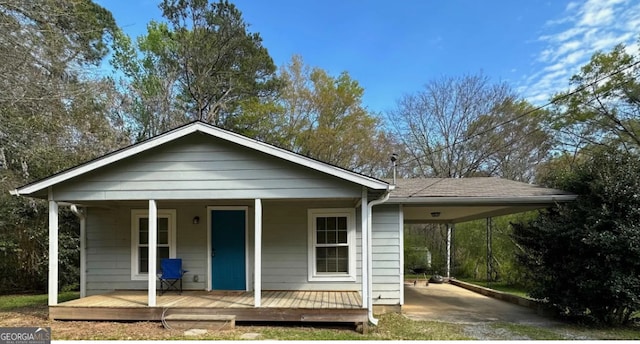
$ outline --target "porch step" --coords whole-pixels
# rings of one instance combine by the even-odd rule
[[[183,330],[196,329],[218,330],[227,329],[233,329],[235,326],[236,315],[203,314],[171,314],[164,317],[163,321],[163,325],[167,328]]]

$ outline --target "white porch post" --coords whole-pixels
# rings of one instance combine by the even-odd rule
[[[262,208],[261,199],[255,199],[254,216],[254,231],[255,229],[254,238],[254,305],[256,308],[261,307],[261,266],[262,232]]]
[[[148,236],[148,306],[152,307],[156,305],[156,276],[157,254],[157,205],[155,200],[149,200],[148,219],[148,227],[149,231]]]
[[[80,297],[82,298],[86,296],[86,256],[87,258],[86,249],[86,222],[85,213],[82,213],[80,220]],[[85,210],[81,210],[84,212]]]
[[[399,206],[399,242],[400,250],[399,248],[400,256],[400,265],[399,263],[400,271],[400,305],[403,306],[404,304],[404,209],[402,203]]]
[[[451,242],[452,224],[448,222],[447,227],[447,233],[446,252],[447,256],[446,263],[446,277],[449,278],[451,277],[451,247]]]
[[[53,193],[51,189],[49,189],[49,260],[48,283],[48,303],[50,306],[57,305],[58,301],[58,274],[59,252],[58,234],[59,230],[58,215],[58,204],[53,199]]]
[[[367,310],[368,306],[369,295],[368,272],[368,224],[368,189],[363,187],[362,189],[361,204],[361,272],[362,308]]]

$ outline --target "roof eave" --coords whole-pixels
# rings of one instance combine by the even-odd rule
[[[460,197],[401,197],[395,198],[392,196],[386,203],[403,204],[417,204],[440,205],[475,205],[479,206],[490,205],[519,205],[536,204],[534,205],[547,204],[552,205],[558,203],[562,203],[574,201],[578,195],[546,195],[544,196],[494,197],[474,197],[470,196]]]
[[[300,165],[307,166],[321,172],[376,190],[393,190],[393,186],[386,182],[318,161],[247,137],[211,126],[201,122],[194,122],[137,144],[98,158],[94,161],[77,166],[39,181],[25,185],[10,192],[13,195],[21,195],[28,196],[39,191],[83,174],[93,171],[102,167],[145,151],[196,132],[202,132],[218,138],[233,142],[238,144]]]

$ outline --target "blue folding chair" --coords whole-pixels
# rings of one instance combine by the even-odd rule
[[[184,275],[187,271],[182,269],[182,259],[178,258],[163,258],[161,261],[161,274],[159,277],[160,281],[161,293],[160,295],[164,294],[165,291],[175,290],[182,294],[182,279]]]

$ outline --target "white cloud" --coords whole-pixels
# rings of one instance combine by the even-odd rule
[[[590,58],[595,52],[611,50],[615,45],[622,43],[628,46],[631,51],[638,51],[635,42],[638,37],[640,25],[640,2],[633,0],[582,0],[568,3],[562,16],[547,21],[542,29],[545,33],[538,37],[538,42],[543,42],[544,46],[536,56],[533,65],[535,72],[523,78],[518,88],[526,98],[535,103],[543,103],[549,100],[550,96],[558,92],[568,90],[570,77],[579,71],[580,67],[588,62]]]
[[[610,1],[594,0],[590,0],[585,3],[581,12],[582,17],[578,25],[596,27],[605,25],[609,25],[613,20],[614,11],[612,7],[621,2],[619,1]]]
[[[573,38],[580,35],[586,31],[587,29],[583,27],[573,27],[568,30],[550,35],[540,36],[540,40],[544,41],[548,41],[552,43],[560,43]]]
[[[567,11],[571,11],[572,10],[580,5],[578,2],[570,2],[569,4],[568,2],[566,9]]]

